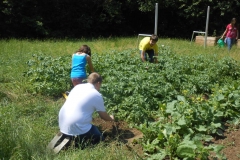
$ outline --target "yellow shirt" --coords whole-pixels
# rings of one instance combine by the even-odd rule
[[[139,45],[139,50],[140,50],[144,51],[153,49],[154,50],[154,54],[158,54],[158,48],[157,44],[156,44],[152,46],[151,47],[149,41],[150,43],[150,37],[146,37],[142,39]]]

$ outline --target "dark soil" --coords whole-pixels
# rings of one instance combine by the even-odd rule
[[[103,120],[99,118],[96,118],[93,120],[93,124],[99,127],[99,128],[103,133],[106,139],[106,141],[112,142],[114,141],[118,141],[124,144],[126,144],[127,148],[132,150],[140,156],[138,157],[144,157],[143,149],[140,144],[136,143],[139,139],[143,137],[143,134],[138,130],[134,128],[130,128],[127,123],[122,121],[114,122],[108,122]],[[228,160],[240,160],[240,130],[235,127],[228,127],[224,133],[224,137],[216,137],[213,141],[214,144],[220,144],[224,146],[226,147],[222,150],[222,151]]]
[[[225,146],[225,147],[222,151],[222,152],[226,157],[229,160],[240,160],[240,130],[238,128],[229,126],[227,130],[224,133],[224,137],[222,138],[217,138],[217,136],[213,142],[216,144],[219,144]]]
[[[143,137],[143,135],[140,131],[135,128],[130,128],[127,123],[122,121],[114,122],[105,121],[100,118],[94,118],[93,120],[93,124],[97,126],[100,129],[104,136],[106,141],[110,143],[119,142],[126,145],[126,149],[129,150],[133,151],[141,158],[145,157],[144,156],[144,154],[143,149],[141,145],[136,142],[139,140]]]

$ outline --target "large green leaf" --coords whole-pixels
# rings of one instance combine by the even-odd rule
[[[177,124],[181,126],[186,125],[186,122],[184,117],[182,117],[178,120]]]
[[[196,128],[196,129],[201,132],[202,130],[203,132],[207,131],[207,130],[206,126],[200,125]]]
[[[167,113],[173,113],[174,111],[175,105],[177,102],[178,101],[173,101],[169,103],[167,103],[166,112]]]
[[[184,96],[182,96],[178,95],[177,97],[178,101],[186,102],[186,100]]]
[[[182,144],[184,145],[179,145],[177,149],[177,155],[182,158],[187,158],[185,157],[191,158],[195,158],[196,155],[195,154],[196,145],[192,144],[193,145],[187,144]]]

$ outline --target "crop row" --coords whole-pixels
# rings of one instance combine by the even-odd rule
[[[216,55],[207,55],[201,54],[193,56],[176,54],[167,47],[161,47],[158,59],[159,63],[155,64],[147,63],[142,63],[138,54],[136,54],[136,50],[127,50],[120,52],[113,51],[109,53],[99,55],[94,53],[92,58],[95,70],[103,76],[103,82],[101,92],[105,101],[105,105],[110,112],[114,112],[118,119],[123,119],[136,126],[145,134],[142,143],[145,151],[151,159],[177,158],[183,158],[196,159],[194,158],[205,159],[213,150],[217,156],[223,158],[224,156],[220,154],[221,146],[203,145],[212,140],[212,135],[216,134],[222,137],[224,130],[224,122],[229,121],[238,124],[239,115],[238,111],[239,109],[240,89],[239,85],[240,71],[239,63],[230,57],[220,58]],[[63,92],[72,88],[69,79],[71,57],[68,56],[55,59],[42,53],[37,55],[27,62],[29,69],[24,74],[33,85],[28,89],[35,93],[39,93],[54,96],[59,96]]]

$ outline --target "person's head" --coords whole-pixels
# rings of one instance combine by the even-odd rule
[[[102,79],[101,75],[96,72],[91,73],[88,77],[87,82],[93,84],[95,88],[99,91],[102,83]]]
[[[232,18],[231,22],[231,26],[232,24],[234,26],[236,23],[236,18]]]
[[[77,51],[77,52],[89,54],[87,55],[91,56],[91,50],[89,46],[87,45],[82,45]]]
[[[150,37],[150,45],[152,46],[156,44],[158,40],[158,36],[154,34]]]

